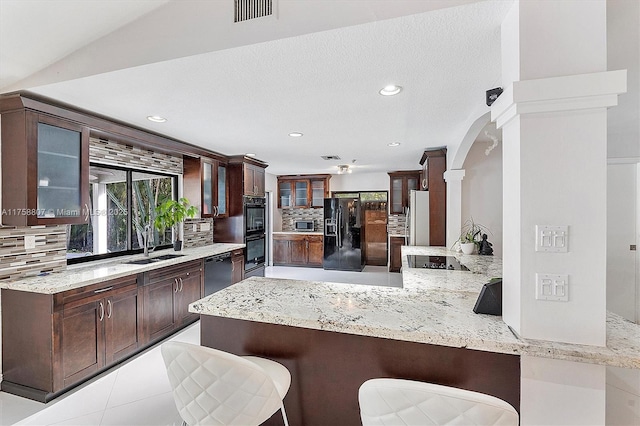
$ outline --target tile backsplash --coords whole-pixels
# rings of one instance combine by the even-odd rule
[[[405,232],[406,216],[404,215],[388,215],[388,235],[404,236]]]
[[[57,272],[66,269],[66,225],[49,226],[11,227],[0,228],[0,280],[13,280],[45,272]],[[35,248],[25,250],[25,237],[35,239]]]
[[[183,234],[184,246],[186,248],[199,247],[211,244],[213,243],[213,229],[214,223],[213,218],[203,218],[201,219],[186,219],[184,223],[184,230]]]
[[[324,210],[321,208],[287,208],[285,209],[281,209],[282,215],[282,231],[288,232],[295,231],[294,224],[295,220],[313,220],[315,229],[318,233],[323,231]]]

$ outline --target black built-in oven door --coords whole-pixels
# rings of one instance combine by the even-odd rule
[[[266,214],[265,210],[265,202],[264,198],[254,197],[246,197],[244,206],[245,230],[245,234],[248,238],[251,235],[265,234],[265,218]]]
[[[248,271],[257,267],[265,263],[265,234],[257,235],[247,236],[245,240],[246,247],[245,248],[245,271]]]

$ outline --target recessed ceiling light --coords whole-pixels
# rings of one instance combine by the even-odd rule
[[[154,116],[149,116],[146,118],[150,121],[160,123],[166,122],[168,120],[165,118],[160,116],[152,115]]]
[[[248,153],[244,155],[246,155],[246,156],[250,157],[254,157],[257,155],[254,153]]]
[[[396,147],[400,145],[400,143],[398,142],[392,142],[387,144],[389,145],[387,146],[392,147]]]
[[[293,132],[289,133],[289,136],[292,137],[302,137],[303,135],[303,133],[299,132]]]
[[[382,89],[378,92],[382,95],[385,96],[390,96],[398,94],[402,90],[402,86],[392,85],[387,85]]]

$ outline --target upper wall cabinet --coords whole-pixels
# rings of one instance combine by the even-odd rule
[[[420,187],[421,175],[421,171],[398,171],[394,172],[389,172],[390,180],[390,214],[404,214],[409,204],[409,194],[411,190],[418,190]]]
[[[264,167],[248,163],[244,163],[243,166],[243,182],[244,180],[243,191],[244,195],[263,197],[265,196],[265,172]]]
[[[325,198],[329,197],[329,181],[332,175],[326,174],[321,175],[306,175],[284,176],[278,176],[278,208],[323,208]]]
[[[184,195],[193,205],[197,207],[201,217],[225,217],[227,214],[228,196],[227,187],[226,165],[219,161],[203,157],[197,158],[185,156],[183,159],[184,169]]]
[[[19,109],[2,113],[2,220],[4,225],[23,226],[57,224],[72,224],[87,223],[89,216],[89,129],[75,122],[25,109]]]

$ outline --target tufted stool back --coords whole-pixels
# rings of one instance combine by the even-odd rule
[[[245,358],[210,348],[179,342],[165,342],[161,348],[175,402],[181,417],[189,426],[204,425],[247,426],[260,424],[271,417],[278,409],[282,409],[283,416],[287,424],[282,401],[288,390],[291,379],[288,370],[278,363],[262,358],[249,357]],[[276,371],[277,386],[268,370]]]
[[[485,426],[496,425],[518,425],[519,419],[517,411],[508,403],[500,399],[481,393],[428,383],[399,379],[390,379],[380,378],[366,381],[361,386],[359,392],[359,401],[363,426],[400,425],[481,425]]]

